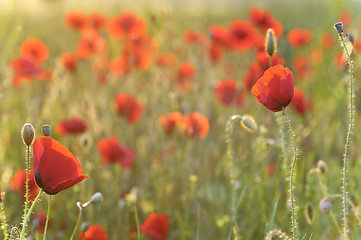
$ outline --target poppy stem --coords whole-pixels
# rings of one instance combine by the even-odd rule
[[[135,203],[133,207],[134,207],[135,217],[135,218],[137,230],[137,240],[140,240],[140,234],[139,221],[138,216],[137,209],[135,205]]]
[[[26,182],[25,200],[24,215],[24,219],[26,217],[28,205],[29,199],[29,178],[30,162],[30,145],[27,145],[27,151],[26,166],[27,164],[26,171]]]
[[[44,229],[43,240],[46,240],[46,236],[47,230],[49,219],[50,213],[51,199],[51,195],[49,195],[48,204],[47,214],[46,223]]]
[[[227,240],[230,240],[232,235],[233,227],[234,223],[236,219],[236,196],[235,198],[236,192],[235,179],[233,159],[233,153],[231,135],[231,131],[233,123],[233,122],[237,120],[239,121],[243,120],[241,115],[233,115],[228,121],[226,127],[226,137],[227,151],[227,155],[229,163],[230,177],[230,182],[232,186],[231,205],[231,218],[230,227]]]
[[[20,236],[20,233],[18,228],[17,227],[13,227],[10,232],[10,240],[14,239],[13,238],[13,232],[16,232],[18,237]]]
[[[339,34],[339,37],[342,44],[345,52],[347,56],[349,65],[349,80],[350,78],[349,87],[349,124],[348,129],[345,146],[343,158],[343,166],[342,179],[343,185],[342,183],[343,201],[343,234],[342,239],[346,240],[350,238],[348,238],[348,234],[347,211],[347,167],[349,159],[349,150],[351,141],[351,137],[353,126],[353,114],[354,110],[353,103],[353,67],[352,60],[346,46],[346,44],[342,34]]]
[[[283,114],[285,117],[287,121],[289,128],[293,144],[293,150],[294,150],[292,162],[290,172],[289,181],[290,187],[291,207],[292,216],[291,217],[291,222],[292,238],[293,240],[298,239],[299,239],[299,235],[297,221],[297,217],[295,209],[296,207],[294,195],[294,186],[293,181],[294,183],[293,175],[294,177],[294,171],[297,159],[297,155],[298,155],[295,137],[291,121],[284,108],[282,108]]]
[[[34,201],[33,202],[29,210],[28,212],[27,210],[27,214],[23,221],[23,224],[20,236],[20,240],[23,240],[24,238],[26,227],[27,223],[32,212],[35,206],[44,190],[42,189],[41,189],[38,194]]]
[[[285,128],[283,123],[283,119],[281,114],[276,114],[277,122],[279,126],[280,130],[281,140],[281,148],[283,160],[282,165],[282,169],[284,176],[287,176],[288,172],[287,168],[288,164],[287,159],[286,142],[285,137]]]
[[[76,231],[80,223],[80,222],[82,215],[82,204],[79,202],[77,202],[77,205],[79,209],[79,213],[77,221],[71,236],[70,239],[71,240],[73,239],[76,233]]]
[[[272,67],[272,59],[270,55],[269,58],[269,62],[270,66],[268,67]]]
[[[3,204],[1,201],[0,206],[0,212],[2,221],[2,225],[4,237],[4,240],[8,239],[7,238],[6,220],[3,206]]]

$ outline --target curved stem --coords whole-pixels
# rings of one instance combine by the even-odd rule
[[[349,87],[349,124],[348,129],[345,146],[345,150],[343,158],[343,166],[342,179],[343,185],[342,183],[343,201],[343,239],[345,240],[349,239],[348,236],[347,210],[347,170],[349,150],[353,125],[353,74],[352,76],[353,71],[353,67],[351,58],[346,46],[344,39],[341,34],[339,36],[348,59],[349,67],[349,76],[350,80]]]
[[[24,238],[26,227],[28,220],[34,208],[40,197],[43,192],[43,189],[41,189],[31,206],[29,210],[28,212],[27,210],[27,214],[25,218],[24,219],[22,228],[20,238],[20,240],[23,240]]]
[[[71,236],[70,240],[72,240],[74,237],[76,233],[76,231],[80,223],[81,218],[82,214],[82,206],[80,202],[77,202],[77,205],[79,209],[79,213],[77,221]]]
[[[26,183],[25,200],[24,214],[24,218],[26,217],[28,205],[29,199],[29,178],[30,162],[30,147],[28,144],[27,149],[26,167]]]
[[[291,202],[291,206],[292,218],[291,216],[292,224],[291,228],[292,232],[292,239],[294,239],[294,240],[299,238],[299,235],[297,223],[297,218],[295,210],[295,204],[293,178],[294,174],[294,170],[297,158],[298,153],[296,144],[295,137],[291,121],[289,117],[286,113],[284,107],[283,109],[283,114],[285,117],[287,121],[292,139],[293,145],[293,149],[294,151],[293,156],[290,173],[290,190]]]
[[[10,232],[10,240],[14,239],[13,238],[13,233],[15,230],[18,236],[20,235],[19,231],[17,227],[13,227]]]
[[[48,204],[47,214],[46,223],[44,229],[43,240],[46,240],[46,236],[47,230],[49,219],[50,213],[51,199],[51,195],[49,195]]]
[[[2,222],[3,230],[4,240],[8,239],[7,238],[7,234],[6,221],[5,215],[3,207],[3,203],[1,201],[0,206],[0,211]]]

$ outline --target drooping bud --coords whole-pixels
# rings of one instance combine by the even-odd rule
[[[304,211],[305,217],[309,225],[310,223],[311,225],[313,218],[313,208],[311,203],[308,203],[306,206],[306,207]]]
[[[320,174],[322,174],[326,173],[328,169],[327,166],[326,162],[322,160],[319,160],[317,163],[317,169]]]
[[[330,212],[332,206],[328,199],[326,198],[325,198],[321,200],[319,204],[319,208],[321,212],[325,214],[329,213],[329,210]]]
[[[25,145],[30,146],[32,144],[35,134],[35,132],[33,126],[29,123],[27,123],[23,125],[22,132],[21,131],[23,141]]]
[[[352,43],[353,44],[355,39],[354,35],[350,33],[348,33],[348,41]]]
[[[254,132],[257,130],[257,124],[254,119],[251,115],[246,115],[248,114],[244,115],[243,115],[241,120],[240,123],[243,128],[249,132],[253,133]]]
[[[103,201],[103,197],[101,193],[99,192],[98,192],[94,194],[93,195],[90,200],[90,202],[95,203],[93,204],[99,203]]]
[[[51,128],[50,125],[43,125],[41,128],[42,134],[45,136],[50,136],[51,132]]]
[[[90,226],[90,224],[86,222],[84,222],[81,224],[80,231],[84,233],[86,230],[87,232],[87,230]]]
[[[273,29],[271,28],[269,28],[266,33],[265,45],[265,49],[270,58],[271,57],[277,53],[277,40]]]
[[[343,23],[341,22],[336,22],[338,23],[334,24],[334,27],[339,35],[341,35],[343,32]]]

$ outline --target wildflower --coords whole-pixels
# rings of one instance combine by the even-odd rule
[[[61,135],[74,134],[82,133],[86,131],[87,130],[87,126],[85,122],[81,118],[77,117],[72,117],[74,118],[62,120],[57,124],[56,128],[56,132]]]
[[[184,92],[186,92],[190,90],[193,85],[193,79],[197,72],[193,64],[188,62],[184,62],[179,66],[178,71],[178,73],[176,79],[176,83],[180,89]]]
[[[113,163],[117,163],[123,167],[123,168],[127,169],[131,168],[133,162],[136,156],[136,155],[132,149],[123,145],[120,144],[115,136],[112,136],[108,139],[104,139],[99,141],[97,145],[97,147],[102,156],[103,162],[105,164]]]
[[[229,29],[230,39],[230,48],[233,50],[243,51],[242,52],[249,50],[253,45],[253,42],[256,31],[250,22],[241,20],[234,20],[234,21],[230,23]]]
[[[209,54],[210,58],[213,63],[219,62],[222,58],[223,56],[224,50],[223,46],[214,41],[211,41],[210,43],[209,50]]]
[[[77,48],[76,53],[80,58],[86,59],[95,54],[104,51],[106,48],[106,43],[103,37],[96,32],[96,31],[92,29],[88,29],[83,31],[82,37],[79,39]]]
[[[84,13],[83,12],[74,10],[75,11],[71,11],[65,15],[65,22],[68,28],[75,30],[80,31],[86,28],[88,24],[88,16]]]
[[[35,180],[37,185],[44,190],[47,194],[51,195],[55,194],[70,187],[89,177],[83,174],[83,169],[75,156],[63,145],[50,137],[43,136],[36,139],[33,145],[33,160]]]
[[[321,38],[321,47],[325,50],[331,50],[333,45],[334,40],[333,39],[333,34],[332,34],[328,32],[327,32],[323,34]]]
[[[97,12],[95,12],[89,15],[89,25],[94,29],[98,31],[102,30],[106,27],[107,21],[107,20],[105,16]]]
[[[25,200],[26,186],[26,170],[18,170],[15,174],[11,179],[11,187],[14,191],[18,191]],[[29,173],[29,179],[28,183],[29,191],[29,200],[33,201],[36,197],[39,191],[39,189],[36,184],[34,180],[34,172],[30,170]]]
[[[307,111],[311,109],[313,105],[311,100],[307,99],[302,89],[298,87],[295,87],[294,90],[294,95],[292,99],[291,104],[293,106],[297,113],[301,114],[299,115],[304,115]]]
[[[167,215],[163,214],[150,213],[144,223],[140,225],[140,231],[144,233],[147,236],[153,239],[157,240],[161,240],[166,238],[168,234],[169,228],[169,219]]]
[[[243,79],[243,84],[245,89],[249,91],[250,91],[255,82],[261,77],[264,71],[260,65],[259,63],[251,63],[249,66],[248,70],[244,76]]]
[[[95,224],[91,224],[84,232],[80,232],[78,236],[80,240],[107,240],[108,238],[107,234],[103,227],[100,227],[102,226]]]
[[[194,30],[186,30],[183,34],[183,40],[185,43],[192,44],[204,44],[206,40],[206,39],[205,35],[201,32]]]
[[[280,21],[275,18],[271,15],[269,11],[265,10],[262,10],[256,7],[251,7],[249,13],[250,17],[249,18],[250,22],[256,26],[260,27],[264,34],[265,33],[266,33],[269,28],[272,28],[278,38],[283,34],[283,27]]]
[[[42,63],[43,62],[48,58],[49,52],[49,51],[46,45],[41,41],[37,39],[28,39],[22,43],[20,47],[20,53],[21,57],[28,59],[30,59],[38,63]]]
[[[33,227],[33,229],[37,231],[39,234],[43,234],[44,232],[45,227],[46,223],[47,216],[46,215],[44,212],[39,212],[35,214],[32,221]],[[49,225],[49,222],[48,223]]]
[[[140,18],[130,11],[124,11],[123,13],[110,19],[109,22],[108,26],[109,34],[112,38],[120,40],[126,38],[132,39],[136,39],[144,35],[146,30],[146,22],[141,18]]]
[[[110,69],[115,76],[122,76],[129,73],[131,69],[130,66],[129,59],[125,56],[123,55],[112,60],[110,64]]]
[[[300,80],[302,80],[310,73],[311,69],[311,65],[308,58],[304,55],[299,55],[293,59],[293,63],[295,71],[300,78]]]
[[[159,53],[158,57],[156,62],[158,66],[165,67],[170,67],[175,65],[177,60],[177,59],[176,55],[172,53],[165,52],[163,53]]]
[[[160,117],[160,122],[163,126],[167,134],[170,135],[173,133],[175,127],[181,122],[182,118],[182,114],[178,112],[172,112],[168,114],[168,116],[163,115],[161,116]]]
[[[216,99],[226,106],[229,106],[234,104],[238,105],[242,105],[243,102],[239,95],[243,95],[240,92],[238,96],[237,85],[237,81],[233,79],[226,79],[217,83],[215,87],[216,95]]]
[[[280,111],[285,108],[289,105],[292,99],[294,92],[294,80],[292,72],[288,68],[281,65],[276,65],[266,70],[262,77],[258,79],[252,88],[251,91],[252,94],[257,97],[258,101],[270,110],[276,112]]]
[[[214,25],[209,28],[209,30],[210,36],[212,40],[212,42],[216,43],[224,47],[228,47],[230,42],[230,35],[228,30],[226,27],[218,25]]]
[[[202,114],[197,112],[193,112],[192,114],[186,115],[183,118],[180,124],[184,129],[185,130],[183,132],[185,136],[196,138],[194,137],[202,138],[206,136],[209,130],[209,123],[207,118]]]
[[[313,48],[311,51],[311,59],[314,64],[317,65],[321,64],[323,61],[323,51],[319,48]]]
[[[300,47],[302,47],[311,42],[313,36],[311,32],[309,30],[297,28],[292,30],[288,33],[288,40],[291,45],[291,46],[299,48]]]
[[[125,118],[129,124],[133,124],[137,122],[141,117],[144,110],[144,106],[137,101],[135,97],[122,93],[117,95],[115,99],[117,111],[119,115]]]
[[[68,52],[61,54],[61,61],[65,69],[70,72],[74,72],[76,69],[78,60],[78,56],[77,53]]]
[[[352,17],[350,13],[348,11],[344,11],[340,13],[339,17],[339,21],[343,23],[344,26],[346,26],[350,25],[352,21]]]

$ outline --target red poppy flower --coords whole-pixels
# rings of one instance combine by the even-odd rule
[[[234,20],[234,21],[230,23],[229,30],[230,43],[229,45],[232,50],[246,51],[250,49],[253,45],[253,42],[255,34],[256,34],[256,30],[250,22],[241,20]]]
[[[144,107],[132,96],[125,94],[118,94],[115,99],[116,105],[117,110],[118,114],[126,118],[128,123],[132,124],[137,122],[140,118],[141,117],[144,110]]]
[[[206,40],[204,33],[194,30],[186,30],[183,34],[183,41],[189,44],[204,44]]]
[[[224,47],[228,47],[230,39],[229,38],[229,32],[227,28],[223,26],[218,25],[214,25],[209,28],[210,35],[212,39],[212,42],[215,42],[223,46]]]
[[[108,28],[110,36],[115,39],[123,39],[125,38],[136,39],[144,35],[146,30],[146,22],[142,19],[136,16],[133,12],[129,11],[124,11],[123,13],[110,19],[109,22]]]
[[[67,120],[63,120],[58,123],[56,127],[56,131],[59,135],[76,134],[85,132],[87,130],[87,126],[86,124],[81,118],[77,117],[73,117],[73,118]]]
[[[313,105],[311,100],[307,99],[305,94],[301,88],[297,87],[295,87],[294,90],[294,95],[291,102],[291,106],[293,106],[297,113],[301,114],[299,115],[304,115],[308,110],[312,109]]]
[[[150,238],[157,240],[161,240],[166,238],[168,234],[169,230],[169,219],[167,215],[163,214],[150,213],[144,223],[140,225],[140,231]]]
[[[263,71],[267,70],[270,66],[270,64],[269,55],[265,52],[267,51],[262,51],[257,53],[256,58],[259,64],[262,68]],[[285,63],[285,59],[283,57],[279,57],[275,55],[274,55],[271,57],[272,61],[272,65],[282,65]]]
[[[130,71],[131,70],[129,61],[127,56],[121,56],[112,60],[110,64],[110,69],[115,76],[122,76],[128,74]]]
[[[88,16],[84,13],[83,12],[74,10],[66,14],[65,18],[65,22],[68,28],[75,30],[80,31],[86,28],[88,24]]]
[[[192,112],[194,113],[184,116],[180,124],[184,129],[183,134],[186,136],[196,138],[194,137],[202,138],[206,136],[209,130],[209,124],[208,120],[204,115],[197,112]]]
[[[105,16],[99,13],[96,12],[91,14],[90,13],[89,18],[90,26],[96,30],[99,31],[99,30],[103,30],[106,26],[107,20]]]
[[[32,221],[33,225],[37,225],[36,231],[40,234],[43,234],[44,232],[45,227],[46,223],[47,215],[43,212],[39,212],[35,214]],[[49,226],[50,222],[50,220],[48,223]]]
[[[51,195],[55,194],[70,187],[89,177],[83,174],[83,169],[75,156],[63,145],[50,137],[38,137],[33,144],[33,162],[36,182],[38,186],[44,190],[47,194]]]
[[[33,60],[36,62],[41,63],[45,61],[48,57],[49,53],[49,51],[46,45],[41,41],[37,39],[28,39],[22,43],[20,47],[20,53],[21,57]]]
[[[323,49],[327,50],[331,50],[333,45],[333,34],[332,34],[328,32],[322,35],[321,41],[321,45]]]
[[[78,59],[78,57],[76,53],[68,52],[61,54],[61,60],[63,65],[66,70],[70,72],[74,72],[76,70]]]
[[[176,79],[176,83],[180,89],[184,92],[188,92],[191,88],[193,85],[193,80],[196,74],[196,70],[193,64],[188,62],[182,62],[178,69],[178,73]]]
[[[178,123],[179,124],[182,120],[182,114],[178,112],[172,112],[167,116],[164,115],[160,116],[160,122],[163,126],[167,134],[170,135],[172,134],[174,130]]]
[[[172,53],[165,52],[163,53],[159,53],[158,58],[157,56],[157,61],[156,61],[158,66],[165,67],[170,67],[175,65],[177,60],[177,59],[176,55]]]
[[[314,64],[318,65],[322,63],[323,61],[323,51],[319,48],[313,48],[311,51],[311,59]]]
[[[302,55],[299,55],[301,56],[298,56],[293,59],[293,63],[295,68],[294,68],[297,74],[300,78],[300,80],[302,80],[310,73],[311,69],[311,63],[310,65],[309,60],[306,56]]]
[[[214,63],[218,62],[222,59],[224,51],[223,46],[215,41],[212,40],[210,44],[209,51],[209,55],[212,62]]]
[[[102,57],[93,62],[92,67],[92,72],[97,76],[97,80],[100,85],[102,85],[106,83],[109,71],[110,62],[109,61],[106,57]]]
[[[249,18],[250,22],[256,26],[260,27],[262,29],[263,33],[267,33],[268,28],[272,28],[274,30],[275,34],[278,38],[282,35],[283,31],[283,27],[280,21],[275,18],[271,15],[269,11],[265,10],[262,10],[256,7],[251,7],[249,12],[250,14]]]
[[[84,29],[82,36],[79,40],[78,43],[77,54],[80,58],[84,58],[85,59],[97,53],[104,51],[106,48],[106,44],[105,40],[94,30],[89,28],[85,30]]]
[[[249,91],[250,91],[256,81],[263,75],[264,71],[261,66],[257,63],[253,63],[249,65],[249,69],[248,70],[244,76],[243,81],[244,88]]]
[[[352,17],[350,13],[348,11],[344,11],[340,13],[339,17],[339,21],[343,23],[344,26],[346,26],[350,25],[352,21]]]
[[[14,72],[13,77],[13,82],[12,82],[15,87],[19,86],[22,80],[28,81],[32,81],[35,78],[41,77],[44,71],[40,66],[39,63],[38,63],[33,60],[27,58],[23,58],[22,57],[15,59],[11,62],[11,66]]]
[[[294,81],[293,74],[288,68],[281,65],[275,65],[266,70],[262,77],[255,83],[251,90],[252,94],[257,97],[258,101],[271,111],[277,112],[282,110],[282,108],[286,108],[290,103],[292,99],[294,92]]]
[[[11,181],[11,187],[14,191],[18,191],[25,200],[26,188],[26,170],[18,170],[12,178]],[[29,179],[28,183],[29,191],[29,200],[33,201],[36,197],[39,191],[39,189],[34,180],[34,173],[31,169],[29,172]]]
[[[102,226],[95,224],[93,224],[89,226],[89,228],[83,233],[84,232],[80,232],[78,236],[80,240],[107,240],[108,238],[107,234],[103,227],[100,227]]]
[[[288,35],[288,40],[292,47],[302,47],[311,42],[313,36],[311,32],[309,30],[303,29],[301,29],[297,28],[299,29],[294,29],[289,32]]]
[[[221,102],[223,104],[228,106],[232,104],[234,102],[237,92],[237,81],[233,79],[226,79],[217,83],[215,87],[216,96],[217,100]]]
[[[108,139],[100,140],[97,145],[98,149],[102,156],[103,162],[105,164],[113,163],[117,163],[123,167],[123,168],[127,169],[131,168],[133,162],[136,156],[136,155],[132,149],[123,145],[120,144],[115,136],[112,136]]]

